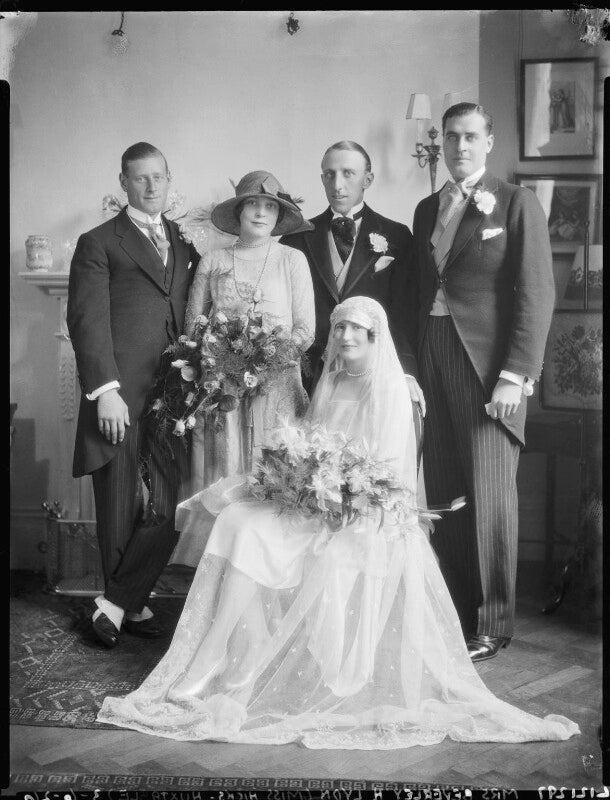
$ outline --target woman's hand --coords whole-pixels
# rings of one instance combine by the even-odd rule
[[[420,407],[423,418],[426,414],[426,405],[423,392],[416,379],[412,375],[406,374],[405,375],[410,395],[412,401],[418,403]]]

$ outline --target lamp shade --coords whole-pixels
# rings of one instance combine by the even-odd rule
[[[410,97],[408,108],[406,115],[406,119],[432,119],[429,95],[420,93],[412,93]]]
[[[461,92],[449,92],[444,94],[442,109],[443,113],[451,107],[457,103],[461,102]]]

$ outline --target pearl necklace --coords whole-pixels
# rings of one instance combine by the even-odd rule
[[[247,243],[241,240],[242,239],[237,239],[234,246],[239,246],[247,248],[256,248],[261,247],[268,243],[266,239],[260,242],[251,243]]]
[[[367,374],[371,371],[370,367],[361,372],[355,373],[349,372],[346,368],[346,374],[351,377],[361,377]]]
[[[240,291],[238,285],[236,274],[235,253],[237,242],[232,246],[232,267],[234,284],[237,295],[243,300],[249,300],[251,305],[254,301],[254,296],[258,288],[265,270],[272,242],[270,238],[268,245],[267,253],[266,253],[263,265],[253,290],[250,298],[244,296]]]

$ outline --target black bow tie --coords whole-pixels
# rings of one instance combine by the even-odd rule
[[[354,242],[356,231],[356,225],[355,220],[362,216],[362,211],[358,211],[353,218],[343,216],[332,219],[331,224],[331,230],[340,256],[344,264],[352,249]]]

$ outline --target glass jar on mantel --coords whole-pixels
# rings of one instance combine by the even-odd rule
[[[53,265],[53,257],[50,237],[43,235],[29,235],[25,242],[26,252],[26,266],[28,270],[39,271],[47,271],[51,269]]]

